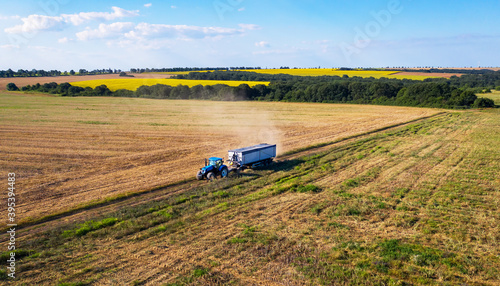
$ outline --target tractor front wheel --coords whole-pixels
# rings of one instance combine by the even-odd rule
[[[203,175],[201,171],[202,170],[198,171],[197,175],[196,176],[197,180],[202,180],[203,179]]]

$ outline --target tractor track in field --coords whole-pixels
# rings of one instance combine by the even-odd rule
[[[179,194],[208,183],[207,181],[197,181],[194,177],[182,181],[164,186],[159,186],[148,190],[138,191],[127,195],[123,197],[75,208],[74,209],[51,215],[31,222],[22,223],[16,226],[16,239],[26,236],[34,236],[45,231],[59,227],[72,222],[81,222],[119,210],[124,208],[139,205],[148,202],[160,200]],[[362,133],[326,143],[301,149],[292,153],[280,156],[276,162],[286,161],[328,150],[335,146],[341,146],[351,142],[383,132],[395,129],[423,121],[433,118],[445,116],[448,112],[440,112],[432,115],[419,118],[405,122],[391,125]],[[7,228],[3,228],[0,237],[0,243],[5,243],[9,238],[6,232]]]

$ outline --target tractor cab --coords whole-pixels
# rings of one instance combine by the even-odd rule
[[[223,159],[218,157],[213,157],[209,158],[208,166],[213,166],[217,169],[219,169],[221,165],[222,167],[223,161]]]
[[[200,180],[204,178],[211,180],[216,177],[220,175],[222,177],[226,177],[228,174],[228,168],[223,163],[223,158],[217,157],[212,157],[208,159],[208,161],[205,158],[205,166],[202,168],[200,170],[197,174],[197,179]]]

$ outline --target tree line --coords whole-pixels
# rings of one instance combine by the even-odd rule
[[[11,69],[6,70],[0,70],[0,78],[25,77],[42,77],[59,76],[82,75],[90,75],[109,74],[113,74],[122,72],[118,69],[96,69],[89,71],[85,69],[79,69],[77,73],[75,70],[66,71],[62,72],[57,70],[49,70],[49,71],[33,69],[31,70],[27,70],[19,69],[18,71],[14,71]]]
[[[469,88],[459,88],[448,82],[417,82],[397,81],[361,80],[345,79],[329,80],[316,78],[307,80],[273,81],[268,85],[257,85],[253,87],[244,84],[234,87],[222,84],[210,86],[197,85],[190,87],[184,85],[172,86],[165,85],[141,86],[136,91],[132,91],[123,89],[112,91],[105,85],[98,86],[94,88],[73,86],[68,83],[51,83],[22,86],[21,91],[33,91],[57,94],[64,96],[99,96],[134,97],[164,99],[189,99],[235,101],[240,100],[268,101],[304,102],[372,104],[425,107],[465,109],[463,108],[494,107],[494,103],[491,99],[479,98],[475,95],[475,91]],[[20,90],[15,84],[9,82],[7,90]]]
[[[197,71],[216,70],[225,71],[230,69],[226,67],[203,67],[205,68],[199,67],[175,67],[173,68],[131,68],[130,71],[132,73],[140,73],[161,72],[183,72],[188,71],[193,72]]]
[[[138,73],[161,72],[184,72],[188,71],[188,72],[211,71],[218,71],[241,70],[246,70],[261,69],[261,67],[247,67],[241,66],[243,67],[185,67],[163,68],[131,68],[130,71],[132,73]]]
[[[115,74],[123,72],[119,69],[96,69],[92,70],[80,69],[77,71],[73,70],[67,71],[51,70],[47,71],[34,69],[30,70],[19,69],[18,71],[14,71],[11,69],[6,70],[0,70],[0,78],[21,77],[42,77],[57,76],[80,75],[88,75],[111,74]],[[174,68],[131,68],[129,72],[134,73],[163,72],[183,72],[187,71],[191,72],[198,71],[226,71],[240,69],[260,69],[260,67],[207,67],[203,68],[189,67],[178,67]]]

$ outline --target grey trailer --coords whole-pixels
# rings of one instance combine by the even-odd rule
[[[263,143],[262,144],[241,148],[228,151],[228,161],[229,165],[235,168],[255,167],[261,165],[269,165],[276,156],[276,145],[274,145]]]

